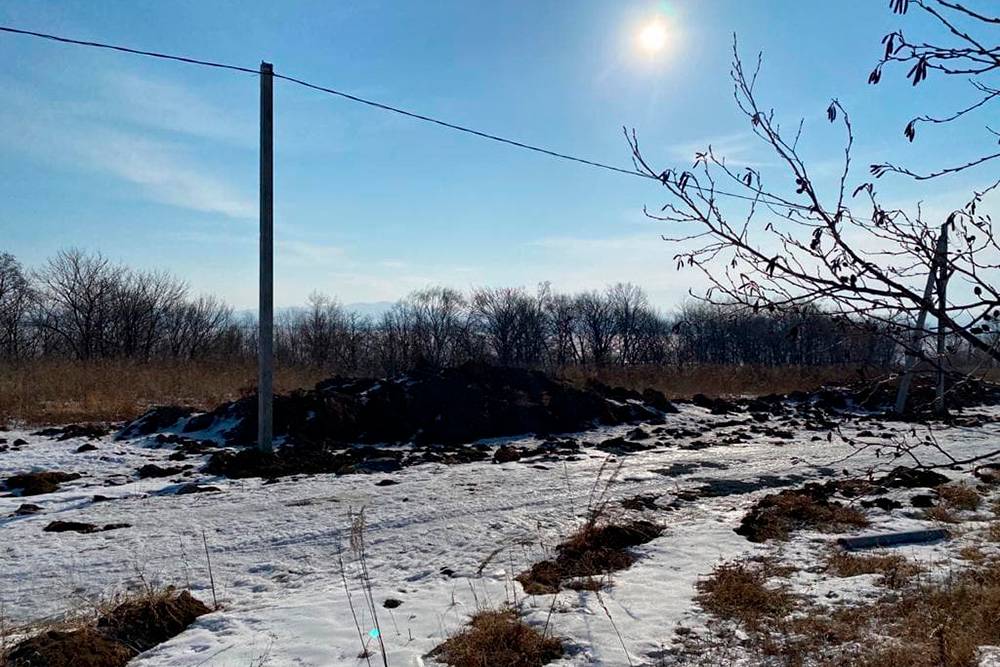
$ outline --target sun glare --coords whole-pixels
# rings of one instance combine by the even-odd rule
[[[657,20],[646,25],[640,32],[638,37],[640,47],[649,54],[654,54],[660,52],[667,45],[667,30],[663,23]]]

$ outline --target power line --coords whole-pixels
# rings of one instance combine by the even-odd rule
[[[653,176],[634,170],[627,169],[554,151],[541,147],[514,140],[413,112],[285,75],[274,73],[274,78],[281,79],[308,88],[330,94],[359,103],[483,138],[554,157],[620,173],[656,180]],[[39,32],[0,26],[0,31],[45,39],[67,44],[111,50],[161,59],[216,68],[233,70],[258,75],[260,70],[235,65],[131,48],[118,45],[75,39]]]
[[[202,60],[187,57],[142,50],[122,46],[90,41],[79,40],[50,34],[31,31],[4,26],[0,26],[0,31],[17,34],[36,37],[63,43],[111,50],[150,57],[209,67],[239,71],[258,75],[259,70],[228,64]]]
[[[558,158],[572,161],[620,173],[656,180],[653,176],[637,171],[618,167],[558,152],[455,124],[374,101],[362,98],[351,94],[314,84],[288,76],[275,73],[273,77],[288,81],[308,88],[324,92],[363,104],[434,124],[494,141]]]
[[[343,98],[351,101],[482,138],[553,157],[610,171],[656,181],[660,180],[657,176],[633,169],[628,169],[559,152],[442,120],[330,88],[278,73],[273,73],[273,77],[301,86]],[[0,32],[4,32],[40,38],[72,45],[112,50],[137,55],[220,69],[230,70],[259,75],[259,70],[226,63],[222,63],[98,42],[74,39],[56,35],[4,26],[0,26]],[[770,201],[758,197],[690,185],[694,190],[747,201],[758,201],[770,205],[811,211],[811,207],[779,201]]]

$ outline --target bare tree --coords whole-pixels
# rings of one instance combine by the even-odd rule
[[[600,293],[595,291],[580,294],[576,299],[575,307],[578,314],[578,331],[582,341],[583,347],[589,356],[589,361],[597,365],[603,365],[610,362],[613,349],[615,334],[615,318],[613,308],[610,300]]]
[[[162,321],[161,343],[169,357],[176,359],[197,359],[215,352],[233,357],[248,352],[243,330],[233,319],[232,309],[214,296],[201,296],[194,300],[176,303],[169,307]]]
[[[578,343],[577,328],[578,315],[575,298],[565,294],[548,294],[545,299],[543,305],[546,315],[545,320],[548,327],[547,341],[548,359],[550,364],[556,367],[564,367],[581,361],[583,354]]]
[[[36,275],[39,286],[40,308],[37,325],[48,332],[78,359],[87,360],[101,356],[106,347],[105,335],[112,316],[112,301],[122,269],[99,254],[89,255],[76,248],[58,252]]]
[[[641,288],[630,283],[617,283],[608,289],[607,298],[610,303],[618,345],[618,360],[623,365],[635,363],[639,360],[638,353],[640,348],[642,331],[641,324],[648,314],[650,309],[647,297]]]
[[[895,13],[905,15],[913,7],[944,29],[944,37],[933,42],[909,39],[901,29],[883,36],[884,54],[869,76],[869,84],[879,84],[885,67],[909,67],[905,74],[914,87],[922,84],[935,74],[967,77],[969,85],[973,90],[973,101],[957,108],[952,113],[938,116],[922,115],[910,119],[903,129],[905,139],[915,141],[918,126],[922,124],[939,125],[948,124],[976,115],[988,114],[1000,100],[1000,90],[990,79],[1000,68],[1000,47],[997,43],[997,31],[1000,26],[1000,14],[979,12],[953,0],[890,0],[890,6]],[[1000,157],[1000,151],[995,150],[1000,128],[985,125],[984,136],[995,148],[971,156],[963,162],[935,168],[919,173],[891,163],[871,165],[871,173],[878,177],[890,172],[903,174],[919,180],[926,180],[976,167]]]
[[[780,312],[749,315],[729,306],[686,308],[677,324],[653,310],[641,288],[624,283],[576,296],[556,293],[544,282],[533,295],[522,288],[477,289],[468,297],[450,288],[432,287],[407,295],[376,322],[344,307],[330,297],[314,291],[305,308],[282,311],[276,330],[276,353],[282,363],[320,368],[327,372],[359,374],[398,374],[423,363],[446,366],[473,360],[517,366],[558,368],[576,364],[664,364],[681,360],[696,363],[841,363],[858,358],[857,348],[878,350],[877,337],[851,344],[826,313],[815,310],[792,317]],[[0,357],[13,358],[29,354],[84,359],[104,358],[194,360],[209,358],[250,360],[256,353],[256,328],[253,314],[234,315],[232,308],[214,296],[189,297],[186,285],[163,272],[141,272],[112,264],[103,257],[71,250],[59,254],[35,272],[25,272],[11,255],[0,255]],[[785,336],[789,327],[803,331],[800,337]]]
[[[442,287],[431,287],[412,293],[408,299],[420,352],[425,361],[435,366],[451,364],[458,355],[463,346],[464,333],[468,324],[468,312],[466,300],[462,294],[454,289]]]
[[[0,253],[0,358],[11,360],[19,359],[26,351],[29,344],[27,337],[28,318],[34,297],[29,281],[18,261],[10,253]]]
[[[170,312],[180,306],[187,296],[187,286],[165,272],[139,272],[123,270],[119,272],[110,297],[109,329],[106,335],[104,356],[120,356],[136,359],[149,359],[160,341]]]
[[[499,364],[504,365],[511,365],[516,361],[519,338],[523,333],[521,327],[525,300],[530,298],[519,288],[482,288],[474,291],[472,298],[472,311],[478,328]]]
[[[626,133],[638,169],[663,184],[670,201],[650,217],[681,226],[682,231],[667,238],[685,245],[675,256],[678,265],[701,269],[712,285],[705,298],[715,304],[736,304],[754,313],[762,309],[796,314],[816,304],[832,311],[840,321],[882,328],[908,351],[938,363],[911,338],[918,311],[932,312],[949,331],[978,351],[1000,359],[998,348],[981,336],[1000,313],[1000,294],[992,287],[1000,255],[989,217],[978,211],[981,202],[1000,182],[973,193],[964,205],[952,211],[945,220],[927,220],[920,213],[882,207],[872,182],[849,188],[853,133],[850,117],[835,99],[825,111],[830,122],[839,122],[844,132],[843,158],[838,178],[824,186],[817,183],[797,149],[803,125],[798,123],[790,134],[783,131],[774,111],[759,103],[756,88],[761,62],[747,72],[734,44],[733,79],[735,100],[751,131],[772,151],[786,174],[776,184],[766,183],[762,172],[751,167],[736,169],[710,147],[697,155],[693,169],[654,169],[641,151],[635,131]],[[937,309],[933,294],[921,288],[933,266],[943,279],[961,282],[960,297]],[[942,257],[937,241],[946,228],[956,241],[957,248]]]

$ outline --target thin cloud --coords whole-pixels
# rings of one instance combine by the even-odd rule
[[[89,160],[92,165],[140,187],[150,199],[165,204],[210,213],[217,213],[234,219],[256,219],[258,213],[256,201],[244,192],[239,191],[206,171],[192,161],[183,158],[168,144],[148,140],[124,133],[108,133],[97,143],[91,138],[76,141],[80,155]]]
[[[0,119],[7,129],[0,139],[7,149],[27,154],[36,161],[107,174],[133,185],[149,200],[186,209],[218,214],[235,219],[255,219],[257,215],[256,198],[207,169],[179,143],[148,138],[141,133],[114,129],[114,122],[97,114],[82,113],[78,107],[67,105],[51,105],[15,81],[8,81],[6,103],[0,110]]]
[[[248,146],[253,146],[257,136],[257,125],[253,118],[247,117],[242,107],[233,104],[228,107],[217,106],[185,86],[172,82],[139,75],[129,72],[115,72],[104,75],[101,87],[100,99],[94,107],[103,111],[111,110],[125,120],[137,125]]]

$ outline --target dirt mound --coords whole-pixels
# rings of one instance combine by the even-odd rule
[[[314,389],[274,397],[274,434],[304,443],[324,443],[332,441],[371,443],[403,442],[451,444],[466,443],[485,438],[534,433],[547,434],[580,431],[598,424],[610,425],[662,418],[663,410],[652,405],[669,405],[663,395],[588,387],[581,389],[537,371],[469,363],[453,368],[420,370],[387,380],[334,378],[319,383]],[[183,429],[187,433],[212,428],[226,428],[225,436],[231,444],[247,445],[256,439],[256,397],[252,396],[221,406],[212,412],[190,418]]]
[[[830,428],[836,425],[827,418],[845,413],[871,412],[889,414],[893,413],[898,385],[898,377],[888,379],[860,380],[841,386],[825,386],[813,391],[794,391],[787,394],[772,394],[749,398],[725,399],[696,394],[689,400],[693,405],[707,409],[716,415],[747,413],[758,422],[765,422],[774,417],[797,417],[806,419],[814,427]],[[962,378],[948,384],[948,408],[954,410],[1000,404],[1000,385],[983,380]],[[907,407],[907,417],[911,419],[925,419],[933,416],[932,408],[936,387],[936,378],[924,375],[915,375],[912,382]]]
[[[948,383],[947,406],[950,410],[1000,404],[1000,385],[979,379],[962,379]],[[898,382],[894,380],[879,383],[875,385],[860,383],[849,388],[853,399],[859,406],[872,410],[891,410],[895,403]],[[923,416],[931,413],[936,392],[936,378],[926,375],[915,375],[911,384],[907,408],[908,413],[914,416]]]
[[[19,643],[6,655],[3,664],[12,667],[124,667],[136,653],[124,645],[90,627],[76,630],[50,630]]]
[[[94,422],[92,423],[70,424],[65,426],[46,428],[33,433],[33,435],[52,438],[61,441],[76,438],[98,439],[108,434],[111,430],[111,426],[105,423]]]
[[[932,470],[897,466],[884,475],[870,479],[859,478],[831,480],[822,483],[810,482],[801,487],[765,496],[746,513],[735,531],[753,542],[763,542],[769,539],[785,540],[795,530],[809,529],[834,532],[868,525],[868,520],[860,510],[832,499],[835,495],[847,499],[860,499],[859,505],[864,508],[878,507],[886,511],[900,508],[902,503],[883,497],[889,489],[917,489],[922,488],[941,489],[950,480],[945,476]],[[918,495],[911,498],[913,506],[930,507],[935,506],[935,497],[927,495]],[[784,485],[784,481],[796,481],[793,476],[786,478],[771,478],[775,486]]]
[[[920,469],[903,466],[898,466],[882,477],[872,481],[875,486],[886,488],[934,488],[946,484],[950,481],[948,477],[932,470]]]
[[[182,419],[188,417],[194,412],[193,408],[178,406],[158,406],[150,409],[141,416],[125,425],[116,436],[116,440],[120,440],[153,434],[176,424]]]
[[[143,652],[181,633],[200,616],[211,612],[207,606],[186,591],[178,593],[170,592],[127,601],[119,605],[98,621],[98,629],[115,640],[139,653]]]
[[[45,532],[75,532],[85,534],[108,531],[131,527],[131,525],[126,523],[115,523],[107,524],[102,527],[90,523],[82,522],[56,520],[49,523],[43,530]]]
[[[77,473],[68,473],[57,471],[39,471],[41,472],[21,473],[7,478],[5,482],[6,490],[20,490],[22,496],[40,495],[54,492],[58,490],[61,483],[78,479],[82,476]]]
[[[867,526],[869,522],[861,511],[830,499],[833,486],[810,483],[799,489],[787,490],[765,496],[753,506],[741,521],[735,532],[746,537],[750,542],[763,542],[769,539],[787,539],[792,531],[806,529],[834,531]]]
[[[206,469],[208,473],[235,478],[258,477],[275,478],[296,474],[348,474],[358,472],[392,472],[401,468],[402,452],[377,448],[369,446],[337,448],[318,446],[287,445],[278,449],[273,453],[262,453],[255,449],[247,449],[236,452],[223,451],[212,454]]]
[[[529,595],[554,594],[563,588],[580,589],[595,588],[601,584],[593,578],[605,576],[611,572],[629,568],[635,561],[635,557],[627,549],[652,541],[662,533],[662,528],[648,521],[635,521],[623,524],[587,525],[556,547],[556,559],[541,561],[516,577]]]
[[[160,593],[152,593],[122,603],[99,618],[96,624],[69,630],[52,629],[19,642],[1,658],[0,663],[11,667],[124,667],[132,658],[181,633],[200,616],[210,612],[209,608],[185,591],[180,593],[169,589]]]
[[[146,464],[137,469],[137,474],[140,479],[159,478],[171,476],[180,474],[187,470],[191,469],[191,465],[181,466],[174,466],[162,467],[156,464]]]

